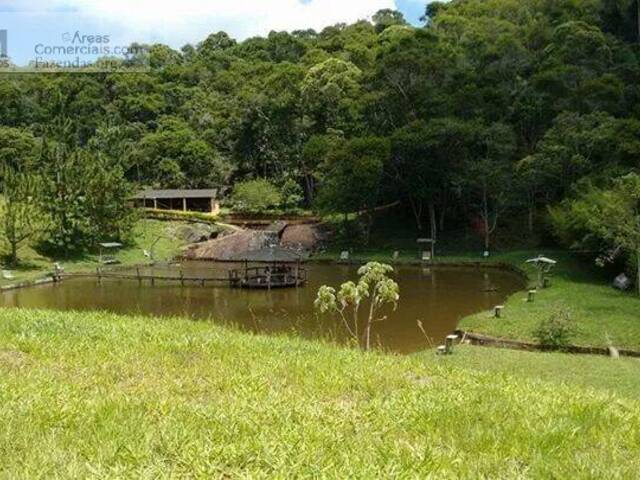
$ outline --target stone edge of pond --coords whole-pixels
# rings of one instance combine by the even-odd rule
[[[475,346],[493,347],[507,349],[535,352],[550,352],[574,354],[587,355],[611,356],[611,349],[604,347],[598,347],[574,345],[569,345],[560,349],[556,349],[531,342],[490,336],[473,332],[458,329],[455,333],[462,339],[462,342]],[[640,358],[640,351],[625,349],[616,349],[620,356],[635,358]]]
[[[6,285],[0,287],[0,292],[4,292],[9,291],[21,289],[42,285],[55,283],[57,281],[52,277],[43,277],[45,278],[34,279],[36,280],[25,281],[14,283]]]
[[[522,276],[525,280],[529,281],[530,277],[524,270],[508,262],[491,262],[468,260],[470,261],[442,261],[424,262],[419,260],[411,261],[396,261],[391,260],[383,262],[393,266],[411,266],[428,268],[431,267],[456,268],[471,268],[482,269],[482,268],[507,270]],[[372,260],[356,258],[345,261],[329,259],[315,259],[312,257],[305,262],[312,264],[337,265],[342,265],[351,266],[360,265]]]

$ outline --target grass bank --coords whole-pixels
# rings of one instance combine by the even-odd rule
[[[144,250],[153,251],[155,258],[161,261],[166,261],[176,256],[185,242],[181,238],[179,230],[187,223],[180,221],[164,221],[145,219],[137,222],[131,234],[131,241],[120,250],[108,253],[113,256],[123,265],[143,264],[150,260],[144,256]],[[40,254],[31,247],[26,246],[20,250],[20,264],[10,272],[16,277],[12,279],[0,278],[0,286],[40,278],[52,272],[54,262],[58,262],[64,267],[66,272],[79,272],[95,270],[99,265],[99,252],[81,254],[73,257],[63,259],[50,257]]]
[[[501,319],[494,319],[489,312],[482,312],[462,320],[460,327],[465,330],[484,333],[492,336],[530,341],[534,339],[534,331],[543,320],[549,317],[554,310],[560,308],[568,310],[576,324],[576,335],[572,343],[583,346],[607,347],[612,346],[640,351],[640,322],[637,315],[640,310],[640,299],[632,293],[619,292],[610,286],[611,279],[596,267],[585,262],[570,253],[558,251],[544,251],[559,262],[552,278],[552,284],[550,288],[538,291],[535,303],[526,303],[526,292],[518,293],[508,299]],[[525,259],[534,256],[534,252],[512,252],[506,255],[496,257],[522,267]],[[525,267],[534,278],[535,272]]]
[[[117,316],[103,313],[82,314],[0,309],[0,474],[8,478],[91,477],[167,478],[180,476],[273,478],[306,477],[342,478],[419,477],[476,478],[480,477],[593,478],[633,477],[640,469],[640,402],[624,395],[568,383],[549,382],[466,366],[474,354],[470,346],[445,359],[429,354],[402,357],[365,353],[292,338],[253,336],[198,322]]]

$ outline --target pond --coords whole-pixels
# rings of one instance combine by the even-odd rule
[[[357,266],[307,264],[309,280],[305,287],[270,291],[232,289],[225,285],[208,286],[157,282],[152,287],[147,281],[140,285],[134,280],[105,279],[100,283],[95,279],[85,278],[69,279],[60,283],[4,292],[0,298],[0,306],[7,307],[40,308],[64,310],[105,310],[117,313],[138,313],[157,316],[186,316],[194,319],[211,321],[261,333],[276,333],[291,332],[307,337],[321,337],[343,342],[347,336],[338,318],[316,314],[312,305],[320,285],[337,286],[344,281],[357,279]],[[395,278],[400,286],[400,302],[396,311],[388,310],[388,320],[374,325],[373,338],[378,347],[400,353],[414,352],[442,342],[444,337],[455,330],[460,319],[476,312],[488,310],[501,303],[509,296],[524,287],[523,279],[514,273],[497,269],[400,266],[396,268]],[[189,262],[181,266],[185,277],[211,276],[226,277],[228,269],[236,265]],[[180,269],[155,268],[154,274],[179,277]],[[418,328],[417,321],[421,321],[429,339]]]

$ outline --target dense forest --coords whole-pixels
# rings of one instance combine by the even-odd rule
[[[434,237],[454,224],[479,230],[487,249],[491,248],[494,236],[507,227],[523,232],[551,231],[567,245],[622,249],[631,260],[640,248],[640,237],[627,227],[638,221],[639,183],[635,174],[640,164],[640,57],[637,1],[628,0],[455,0],[426,6],[423,27],[410,26],[397,11],[379,11],[368,21],[331,26],[321,31],[276,32],[238,42],[221,31],[178,51],[163,45],[150,45],[146,56],[128,61],[148,63],[149,73],[3,75],[0,79],[0,161],[4,196],[4,234],[18,243],[35,231],[46,231],[45,243],[57,249],[84,248],[99,237],[122,235],[131,221],[121,202],[131,190],[144,186],[200,188],[233,185],[254,179],[253,187],[276,190],[271,207],[295,206],[344,215],[401,199],[416,229]],[[362,231],[365,239],[372,220],[365,214]]]

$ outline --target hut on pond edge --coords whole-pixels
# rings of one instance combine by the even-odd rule
[[[307,271],[302,267],[303,257],[295,252],[278,247],[270,247],[244,252],[233,256],[231,260],[245,265],[241,268],[230,270],[229,277],[231,285],[240,288],[266,289],[298,287],[304,285],[307,280]]]

